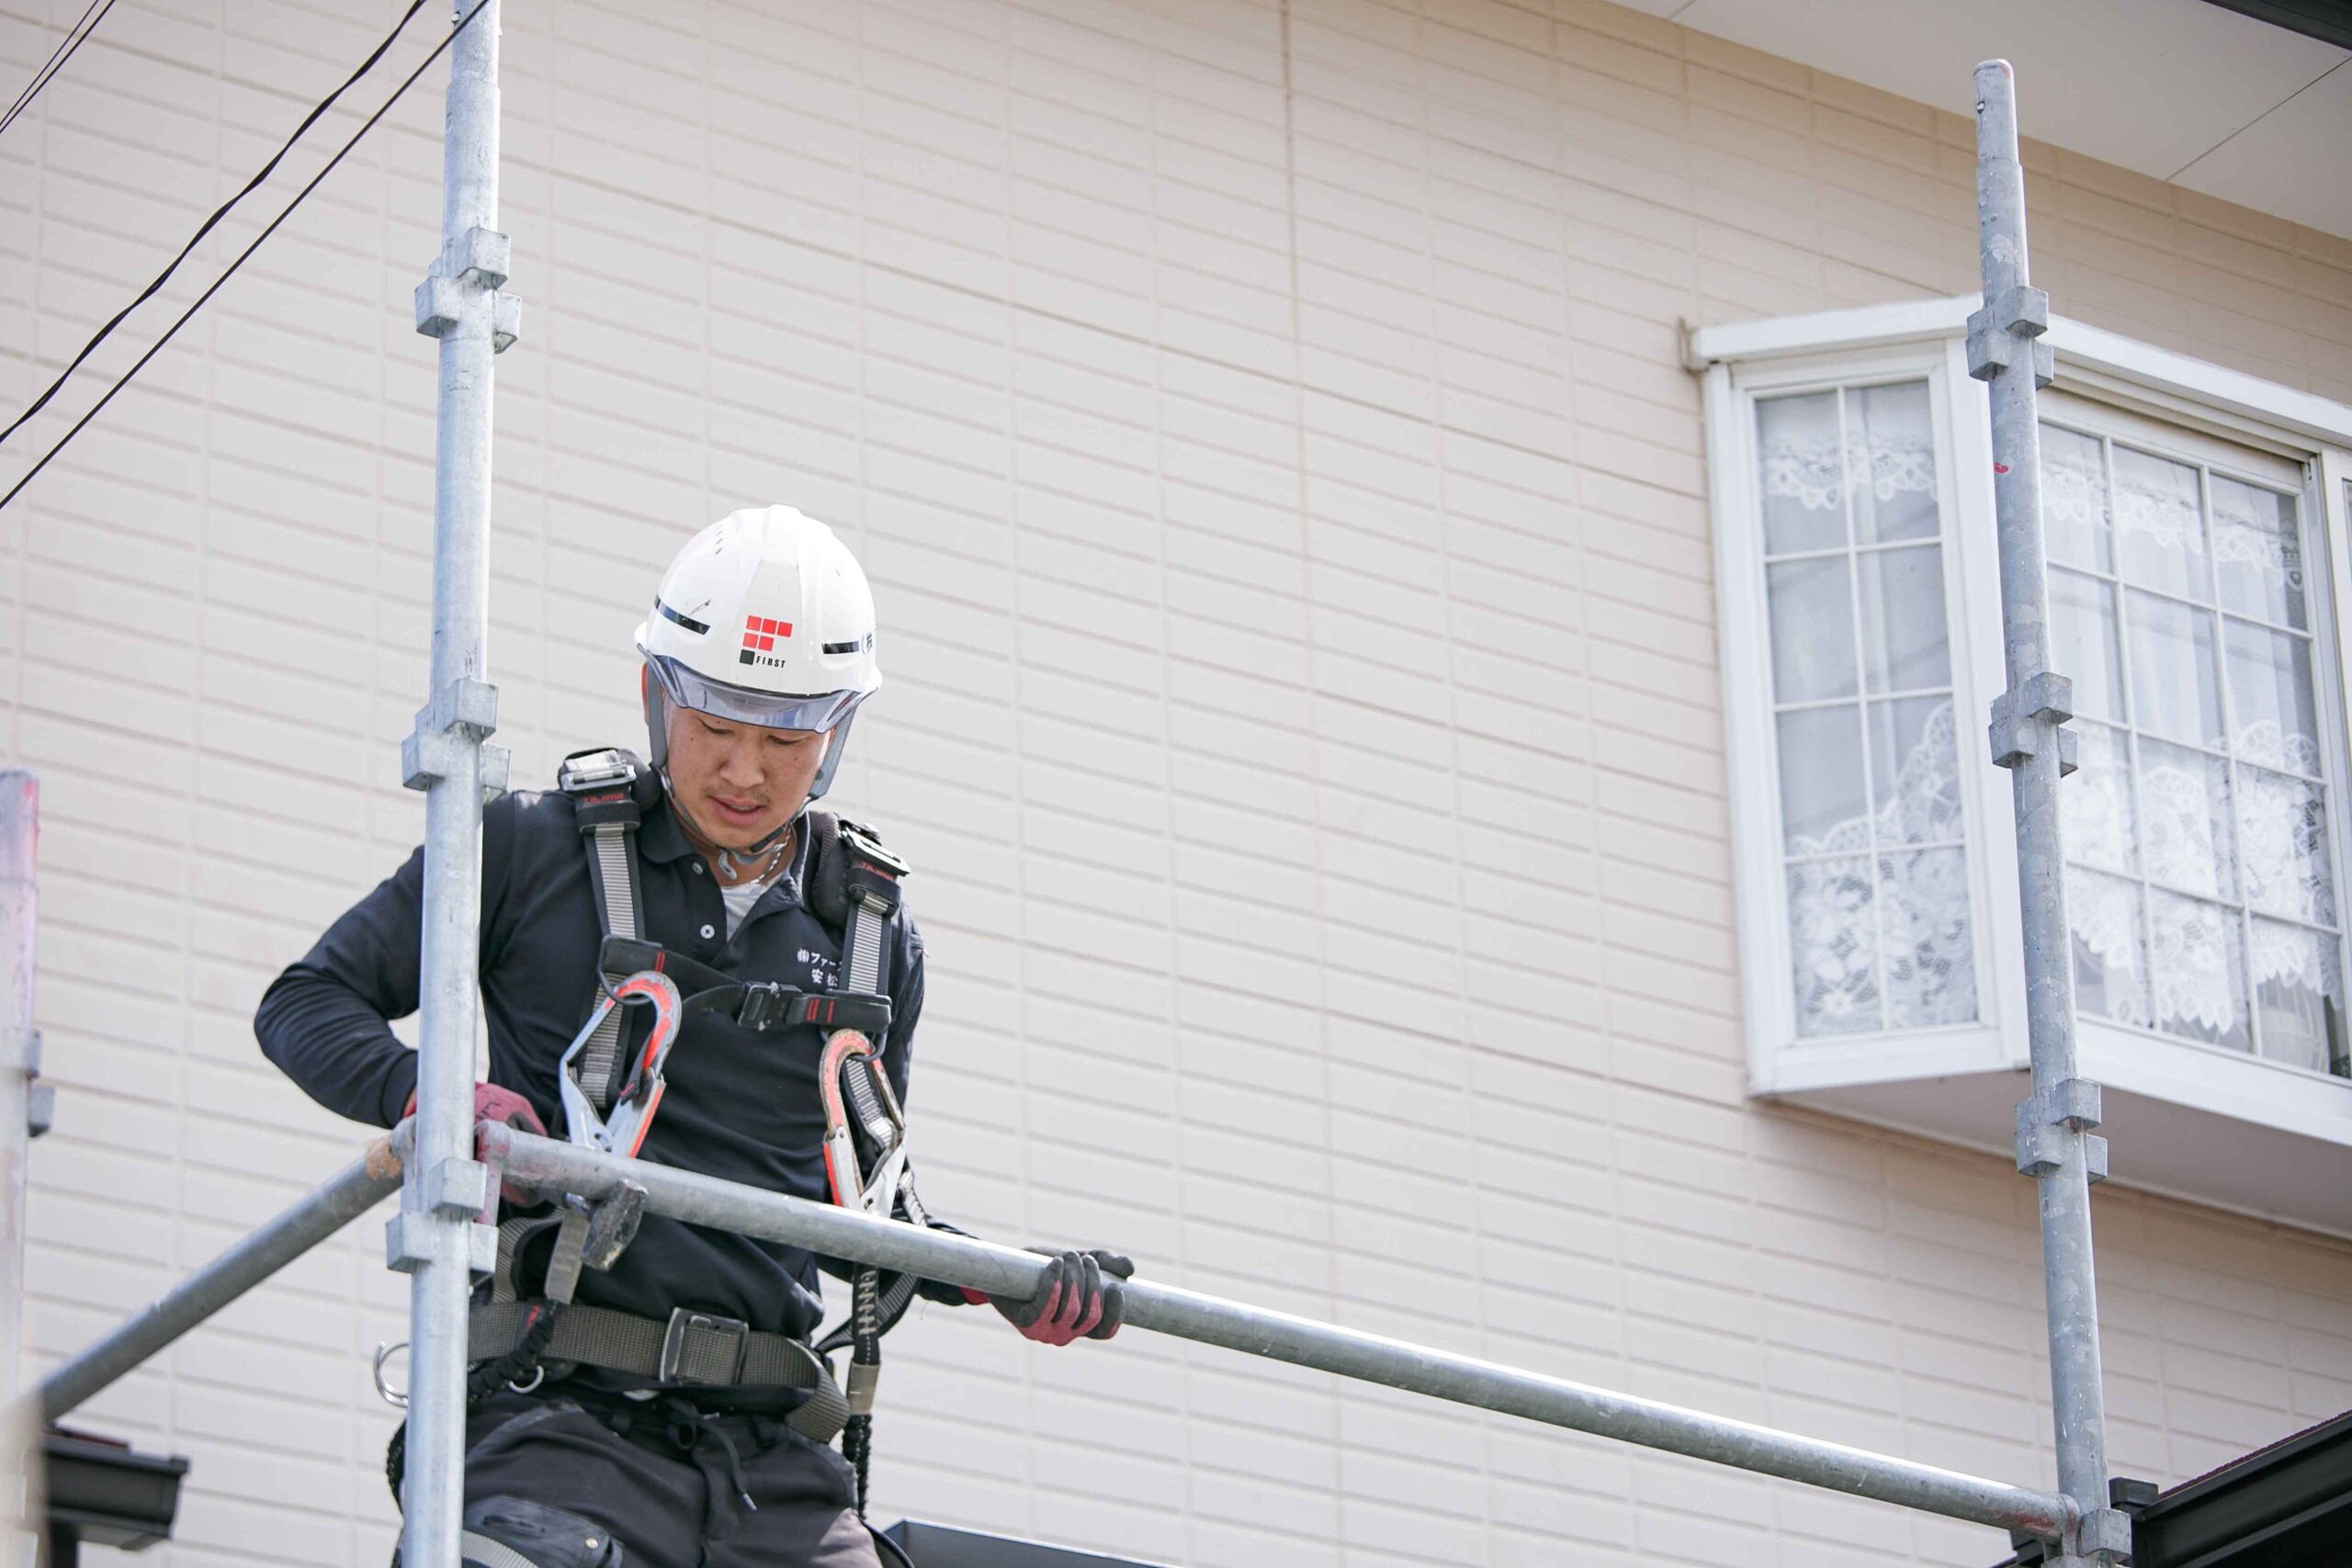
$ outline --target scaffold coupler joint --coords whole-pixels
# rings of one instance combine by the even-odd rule
[[[2076,737],[2064,727],[2074,716],[2071,680],[2052,671],[2041,671],[2029,677],[2020,686],[1999,695],[1991,703],[1988,739],[1993,764],[2008,770],[2041,753],[2045,745],[2044,734],[2055,734],[2062,778],[2076,770]]]
[[[458,744],[471,743],[479,747],[479,769],[485,803],[504,792],[509,775],[509,754],[505,749],[481,743],[497,729],[498,688],[492,683],[462,677],[443,687],[415,716],[415,728],[401,743],[402,783],[407,789],[424,790],[453,773]]]
[[[2104,1179],[2108,1172],[2107,1141],[2088,1132],[2102,1121],[2102,1098],[2099,1084],[2076,1077],[2064,1081],[2047,1095],[2037,1094],[2020,1102],[2017,1109],[2016,1161],[2019,1174],[2039,1178],[2061,1168],[2069,1141],[2080,1136],[2087,1180],[2095,1182]]]
[[[420,334],[438,339],[458,330],[464,321],[465,298],[469,291],[489,295],[489,323],[494,352],[503,352],[519,337],[520,299],[501,288],[510,276],[511,244],[505,233],[477,226],[450,240],[414,294],[414,327]]]
[[[493,1188],[490,1168],[480,1160],[454,1158],[441,1161],[428,1171],[426,1184],[429,1209],[437,1213],[479,1217],[487,1205]]]
[[[2047,386],[2053,378],[2054,363],[2052,347],[2040,340],[2049,326],[2049,296],[2043,291],[2026,285],[2009,288],[1998,299],[1968,317],[1965,342],[1968,368],[1973,378],[1988,381],[2018,362],[2020,353],[2032,367],[2037,387]]]
[[[394,1213],[387,1221],[385,1234],[386,1269],[409,1274],[436,1260],[439,1256],[435,1240],[435,1216],[405,1209]],[[465,1259],[470,1273],[488,1276],[495,1269],[496,1228],[473,1221],[466,1225]]]
[[[2075,1533],[2075,1556],[2100,1568],[2109,1568],[2110,1564],[2131,1562],[2132,1552],[2132,1531],[2131,1517],[2115,1508],[2099,1508],[2086,1513],[2077,1523]]]

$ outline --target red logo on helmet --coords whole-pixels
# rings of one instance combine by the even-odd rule
[[[742,645],[745,651],[773,651],[776,637],[790,638],[793,623],[747,615]]]

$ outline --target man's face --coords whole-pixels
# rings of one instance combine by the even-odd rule
[[[668,725],[668,772],[673,798],[682,805],[695,829],[717,849],[747,850],[776,831],[798,811],[826,752],[829,737],[821,732],[767,728],[717,718],[695,711],[671,708]]]

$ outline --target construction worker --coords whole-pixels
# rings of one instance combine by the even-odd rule
[[[480,977],[489,1032],[489,1079],[476,1089],[476,1114],[537,1132],[560,1122],[566,1048],[587,1040],[616,936],[661,944],[672,971],[716,970],[746,999],[684,1014],[639,1158],[821,1201],[829,1197],[819,1064],[828,1031],[791,1011],[807,1001],[849,1006],[842,878],[872,874],[850,851],[871,842],[811,806],[835,777],[858,706],[879,684],[873,603],[862,570],[829,527],[786,507],[739,511],[698,535],[675,558],[637,636],[650,763],[616,752],[575,754],[558,791],[506,795],[484,810]],[[497,1280],[476,1293],[466,1468],[465,1562],[484,1567],[876,1568],[877,1546],[862,1522],[862,1474],[829,1446],[845,1406],[807,1343],[820,1325],[819,1259],[798,1249],[645,1214],[616,1261],[579,1267],[592,1219],[578,1202],[519,1209],[509,1193]],[[388,1025],[419,1008],[423,852],[349,910],[263,997],[254,1025],[263,1051],[315,1100],[344,1115],[387,1126],[413,1109],[416,1062]],[[1128,1263],[1113,1253],[1056,1253],[1036,1298],[993,1304],[1028,1337],[1057,1346],[1116,1332]],[[887,985],[865,1001],[888,1085],[903,1105],[924,985],[924,944],[901,904],[881,931]],[[922,1282],[922,1295],[949,1303],[987,1297]]]

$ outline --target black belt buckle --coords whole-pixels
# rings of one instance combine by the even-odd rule
[[[737,1024],[755,1032],[763,1032],[780,1022],[789,1022],[790,1005],[801,993],[773,982],[751,982],[744,985],[744,995],[736,1013]]]
[[[681,1307],[673,1310],[665,1331],[657,1365],[657,1379],[663,1383],[690,1382],[718,1385],[740,1383],[745,1361],[751,1330],[746,1321]],[[728,1371],[724,1377],[680,1377],[681,1368],[687,1353],[689,1335],[719,1336],[731,1339]]]

